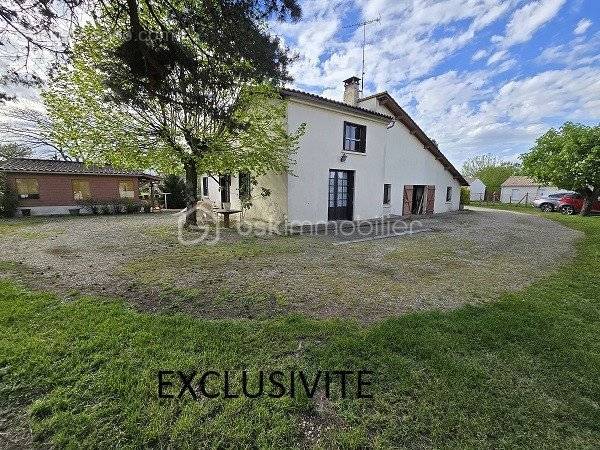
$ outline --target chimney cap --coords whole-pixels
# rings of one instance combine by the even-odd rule
[[[361,79],[355,76],[353,76],[343,81],[346,86],[352,84],[359,84],[360,80]]]

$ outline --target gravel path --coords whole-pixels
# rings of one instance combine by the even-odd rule
[[[176,241],[176,218],[168,214],[56,218],[19,228],[0,236],[0,260],[16,262],[18,266],[3,276],[19,277],[32,286],[70,295],[81,293],[125,297],[140,308],[154,311],[166,309],[181,311],[204,317],[266,317],[297,312],[316,317],[352,317],[366,321],[423,309],[444,309],[492,300],[500,293],[518,289],[550,273],[572,257],[579,233],[554,222],[535,216],[483,211],[467,211],[422,219],[412,226],[432,229],[425,233],[333,246],[340,238],[334,235],[271,237],[256,239],[241,238],[230,232],[223,237],[229,244],[183,246]]]

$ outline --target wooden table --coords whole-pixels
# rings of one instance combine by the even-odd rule
[[[223,215],[224,223],[224,227],[229,228],[230,226],[230,215],[235,214],[241,213],[242,211],[243,210],[225,209],[218,209],[215,211],[217,214],[221,214]]]

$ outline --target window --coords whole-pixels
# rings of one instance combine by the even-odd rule
[[[344,122],[344,136],[343,147],[344,151],[348,151],[366,153],[366,126],[354,124],[349,122]]]
[[[249,200],[251,196],[251,181],[250,174],[246,172],[239,172],[239,198],[242,200]]]
[[[38,180],[35,178],[17,178],[16,181],[17,191],[19,198],[24,199],[39,199],[39,191]]]
[[[391,202],[391,184],[384,184],[383,204],[385,205],[389,205]]]
[[[124,180],[126,181],[120,181],[119,184],[119,190],[120,198],[135,198],[134,184],[133,181],[129,180]]]
[[[452,200],[452,187],[447,187],[446,194],[446,202],[451,202]]]
[[[207,177],[203,177],[202,180],[202,195],[206,197],[210,196],[209,195],[209,178]]]
[[[73,195],[75,200],[85,200],[91,198],[91,193],[90,188],[89,181],[83,180],[72,180]]]

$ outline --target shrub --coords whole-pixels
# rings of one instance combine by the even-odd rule
[[[101,205],[99,205],[96,201],[92,199],[87,199],[89,200],[83,200],[78,203],[78,205],[90,211],[91,211],[91,213],[95,215],[100,214],[101,210]]]
[[[461,187],[460,200],[460,204],[465,205],[469,205],[470,203],[470,189],[466,187]]]
[[[140,212],[142,207],[142,202],[138,201],[132,199],[126,198],[121,200],[120,205],[124,210],[128,214]]]
[[[4,175],[0,174],[0,215],[7,217],[13,217],[16,215],[18,203],[18,197],[16,193],[12,190],[8,184]]]

